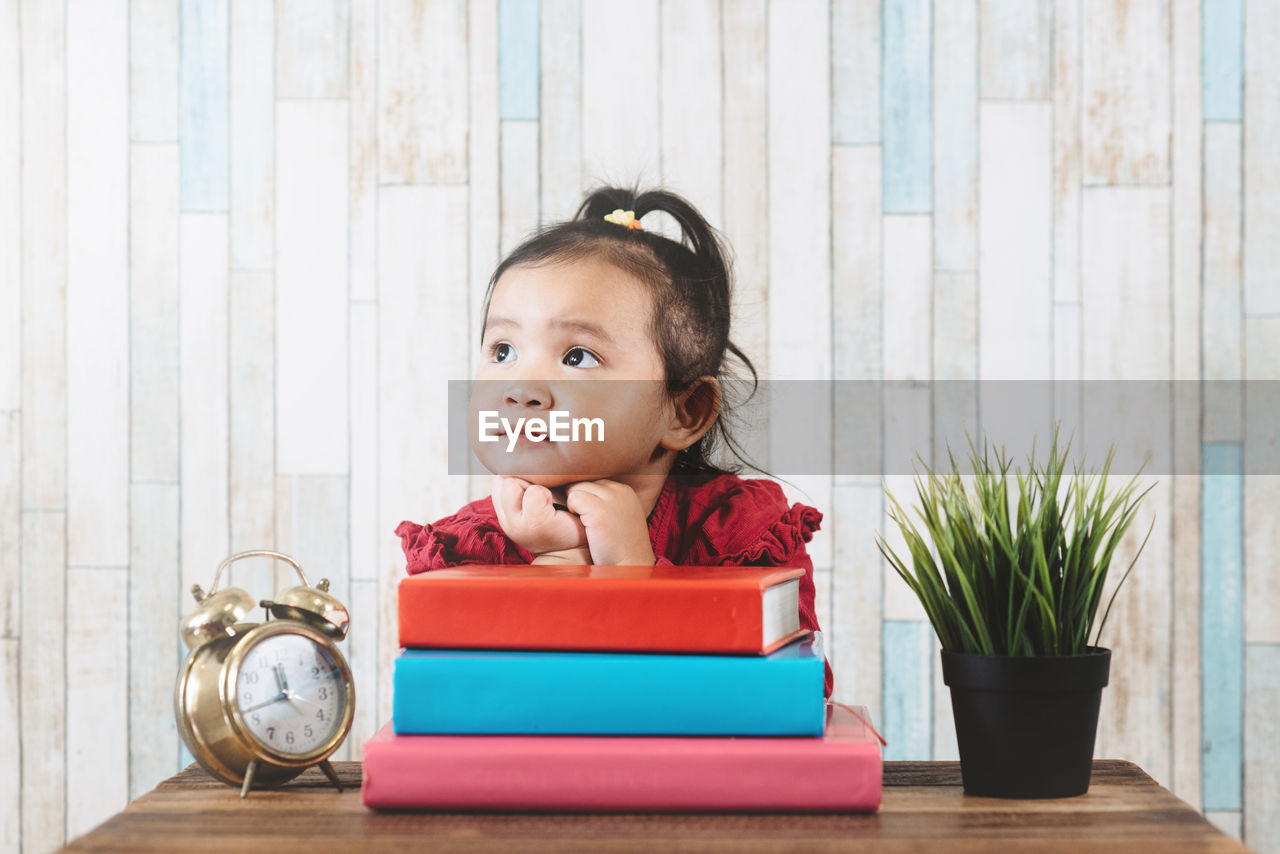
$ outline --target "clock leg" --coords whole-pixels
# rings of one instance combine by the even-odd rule
[[[246,798],[252,784],[257,765],[257,760],[253,760],[249,764],[246,770],[244,779],[240,795],[241,799]]]
[[[319,767],[322,771],[341,793],[342,789],[341,783],[334,769],[327,759],[319,763]]]

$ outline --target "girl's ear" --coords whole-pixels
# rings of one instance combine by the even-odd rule
[[[711,428],[720,414],[722,403],[721,389],[716,377],[704,376],[696,380],[674,400],[672,421],[660,442],[661,447],[668,450],[681,451],[693,445]]]

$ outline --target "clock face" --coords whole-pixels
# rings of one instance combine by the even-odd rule
[[[240,665],[236,685],[236,703],[251,736],[264,748],[283,755],[305,755],[324,747],[342,725],[346,709],[346,688],[341,668],[326,649],[307,636],[286,632],[266,636],[249,650]]]

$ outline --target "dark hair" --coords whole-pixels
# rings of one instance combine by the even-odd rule
[[[488,284],[483,315],[487,323],[488,307],[496,282],[508,268],[592,257],[612,264],[648,285],[654,297],[650,331],[663,361],[667,394],[674,397],[690,388],[700,377],[711,376],[720,381],[722,398],[720,416],[703,437],[677,455],[672,474],[717,474],[740,470],[741,466],[725,469],[710,461],[721,444],[743,465],[759,471],[732,436],[725,417],[755,392],[759,377],[749,358],[729,339],[731,300],[731,269],[719,235],[686,199],[666,191],[602,187],[590,192],[571,220],[544,227],[513,250],[498,266]],[[681,238],[677,241],[652,231],[628,228],[605,220],[605,216],[619,209],[633,212],[637,220],[652,212],[666,213],[680,226]],[[733,356],[750,375],[750,390],[743,400],[731,402],[731,386],[745,385],[726,365],[726,354]]]

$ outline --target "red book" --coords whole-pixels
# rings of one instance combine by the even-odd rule
[[[881,799],[882,766],[880,738],[871,726],[865,708],[829,703],[823,737],[628,737],[453,735],[394,735],[389,723],[364,744],[362,800],[367,807],[384,809],[488,809],[598,811],[609,810],[646,811],[778,810],[790,811],[877,810]]]
[[[799,625],[799,584],[804,570],[750,567],[471,565],[430,571],[401,580],[399,591],[400,644],[407,648],[679,652],[727,654],[765,654],[809,633]]]

